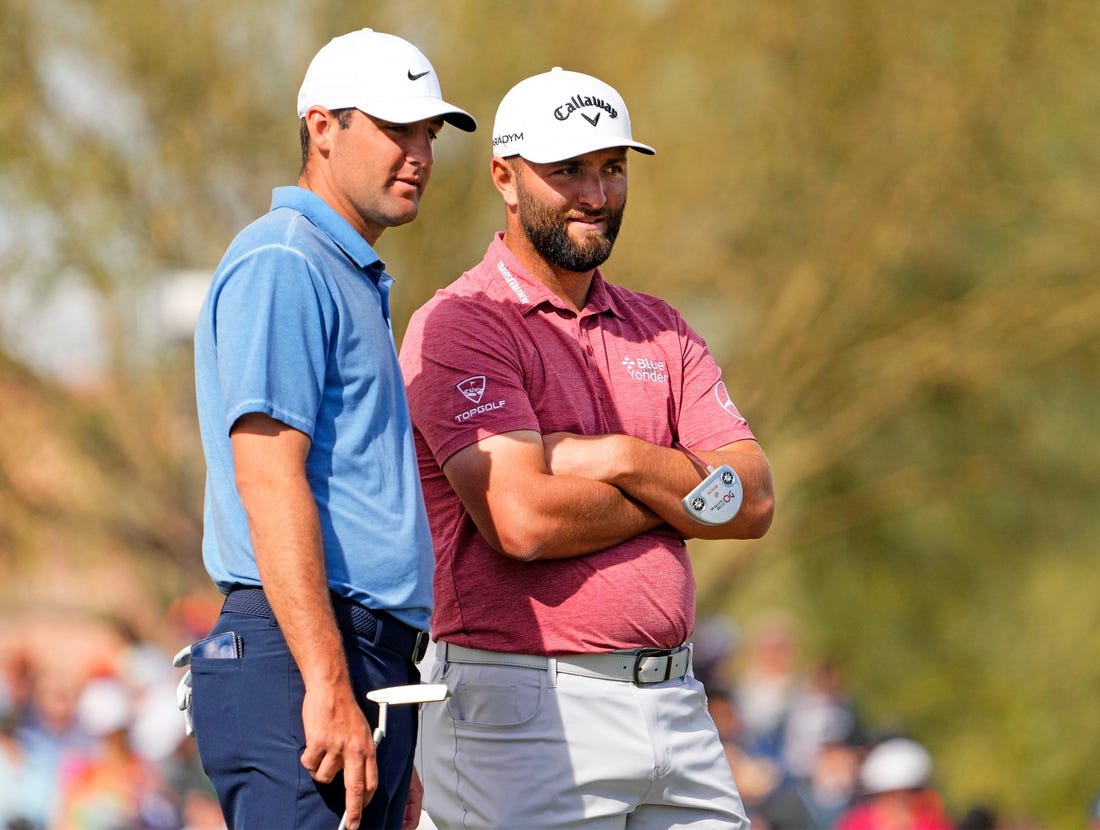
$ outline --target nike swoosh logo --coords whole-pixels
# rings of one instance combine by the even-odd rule
[[[414,81],[419,79],[425,76],[430,73],[430,70],[415,74],[410,70],[408,70],[407,76],[410,81]]]

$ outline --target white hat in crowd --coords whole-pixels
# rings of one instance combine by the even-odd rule
[[[116,678],[99,678],[89,681],[82,690],[77,702],[76,715],[79,725],[90,735],[97,738],[128,729],[133,711],[132,693],[124,682]]]
[[[469,114],[442,99],[440,82],[430,62],[416,47],[399,37],[366,28],[334,38],[315,55],[308,68],[298,95],[297,110],[300,119],[311,106],[318,105],[333,110],[353,107],[379,119],[402,124],[438,117],[464,131],[471,132],[476,129],[476,120]]]
[[[932,759],[930,753],[917,742],[904,738],[893,738],[884,741],[874,747],[863,761],[860,771],[860,782],[864,791],[869,794],[873,794],[924,787],[929,781],[932,769]]]
[[[593,151],[614,147],[629,147],[649,155],[655,154],[654,148],[633,140],[629,115],[624,100],[614,88],[595,77],[554,67],[551,71],[527,78],[516,85],[505,95],[498,108],[493,130],[493,154],[499,157],[518,155],[531,162],[546,163],[564,160]]]

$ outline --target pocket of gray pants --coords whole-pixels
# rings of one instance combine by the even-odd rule
[[[452,687],[453,694],[448,704],[452,718],[458,723],[472,726],[491,727],[502,727],[515,726],[530,721],[540,710],[544,694],[545,672],[529,669],[505,669],[495,668],[493,682],[484,676],[469,680],[460,679]]]

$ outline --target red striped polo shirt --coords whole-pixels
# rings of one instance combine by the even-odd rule
[[[422,482],[436,554],[434,636],[464,646],[510,652],[559,655],[641,647],[671,647],[686,641],[694,624],[695,584],[684,541],[666,525],[600,551],[567,559],[521,562],[498,553],[484,540],[442,472],[442,465],[457,451],[486,437],[515,430],[630,435],[665,447],[677,440],[693,449],[712,449],[754,436],[727,394],[719,368],[703,341],[665,300],[608,284],[596,270],[586,307],[578,314],[524,269],[497,233],[482,262],[442,290],[412,316],[403,341],[401,359],[414,426]]]

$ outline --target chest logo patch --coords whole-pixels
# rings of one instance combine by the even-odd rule
[[[633,380],[638,381],[666,384],[668,380],[668,374],[665,362],[661,360],[654,360],[643,357],[635,358],[626,355],[622,360],[621,364]]]
[[[480,402],[485,390],[486,380],[485,376],[473,376],[462,381],[455,386],[469,401],[476,404]]]

